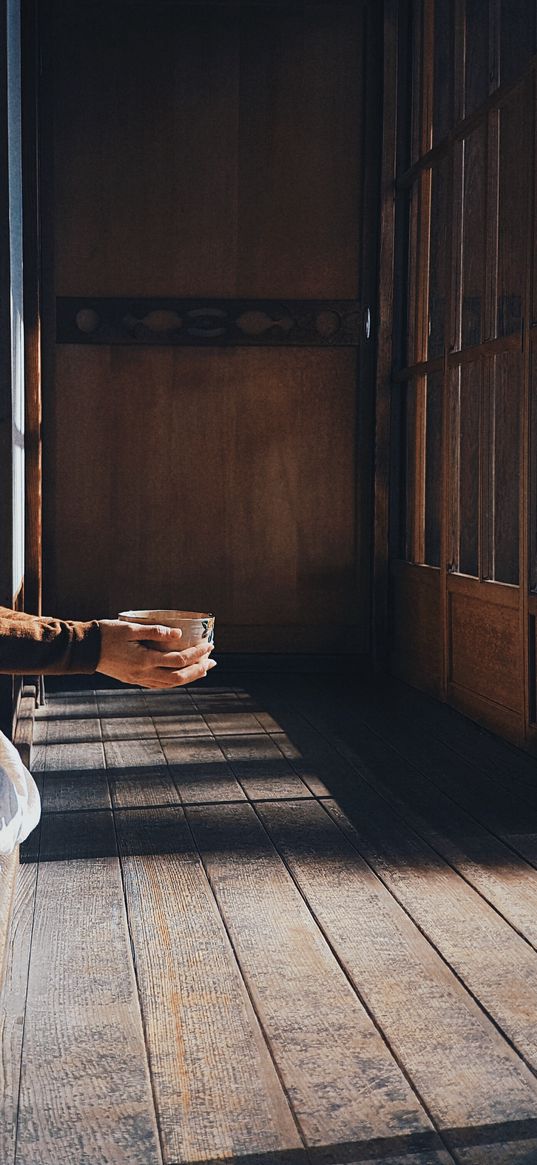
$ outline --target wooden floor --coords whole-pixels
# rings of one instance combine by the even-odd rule
[[[537,763],[410,689],[335,676],[220,673],[203,683],[171,694],[120,688],[51,693],[38,718],[34,763],[42,784],[44,819],[22,855],[1,1031],[0,1165],[212,1165],[223,1160],[241,1165],[336,1165],[379,1162],[391,1165],[516,1165],[537,1162]]]

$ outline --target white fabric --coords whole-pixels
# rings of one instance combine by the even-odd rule
[[[11,853],[20,842],[24,841],[39,822],[41,810],[40,796],[35,781],[24,765],[16,748],[4,735],[0,732],[0,854],[6,855]]]

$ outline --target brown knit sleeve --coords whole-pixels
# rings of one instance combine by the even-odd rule
[[[99,661],[101,645],[100,627],[97,621],[82,622],[35,616],[0,607],[0,673],[17,674],[47,674],[94,673]]]

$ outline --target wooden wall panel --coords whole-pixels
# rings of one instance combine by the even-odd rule
[[[239,179],[237,286],[239,294],[282,296],[290,293],[315,298],[322,287],[324,295],[357,297],[359,273],[359,242],[362,225],[362,175],[361,146],[356,134],[362,123],[362,96],[364,88],[364,14],[362,5],[315,4],[304,12],[304,6],[262,10],[242,6],[239,126]]]
[[[450,659],[449,672],[451,681],[485,698],[519,713],[523,712],[523,692],[521,681],[518,604],[512,608],[501,606],[496,602],[487,603],[481,587],[480,596],[475,598],[466,595],[450,594]]]
[[[358,299],[361,278],[362,196],[364,181],[365,4],[314,2],[306,4],[161,3],[89,5],[54,0],[55,24],[49,75],[54,92],[54,295],[68,296]],[[177,606],[215,609],[221,647],[238,650],[368,649],[371,457],[356,454],[370,439],[358,417],[370,417],[366,386],[359,385],[357,349],[173,349],[165,344],[148,349],[56,346],[56,370],[44,387],[45,609],[81,617],[112,615],[122,607]]]
[[[237,228],[238,25],[235,8],[152,4],[92,6],[56,4],[52,83],[54,87],[56,290],[57,295],[234,295]]]
[[[56,552],[48,561],[47,609],[56,609],[60,597],[64,616],[112,616],[121,608],[179,607],[216,610],[219,626],[252,627],[252,645],[266,648],[271,636],[253,628],[269,625],[283,650],[287,626],[301,650],[314,650],[320,635],[328,648],[361,646],[355,575],[355,355],[354,351],[237,349],[233,350],[94,348],[64,346],[58,350],[54,414],[49,417],[50,480],[49,539]]]
[[[54,62],[56,165],[56,290],[58,295],[127,295],[234,296],[305,298],[355,297],[358,289],[362,173],[363,5],[329,4],[258,6],[201,3],[86,6],[57,3]]]
[[[391,671],[399,678],[436,696],[442,693],[442,646],[439,640],[438,629],[441,613],[441,573],[433,568],[397,561],[392,564],[391,582],[392,586],[393,650],[391,660]]]

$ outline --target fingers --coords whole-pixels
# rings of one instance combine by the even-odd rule
[[[163,646],[169,644],[170,648],[178,646],[184,632],[179,628],[174,628],[161,625],[148,625],[142,624],[130,623],[126,624],[132,633],[131,637],[135,639],[155,642]]]
[[[160,668],[170,668],[174,670],[182,669],[203,660],[207,663],[207,657],[213,649],[213,644],[208,644],[206,640],[205,642],[179,652],[175,651],[167,651],[166,653],[159,655],[159,661],[157,666]]]
[[[208,671],[217,666],[215,661],[210,659],[206,659],[176,671],[165,668],[155,669],[151,676],[144,681],[145,686],[156,688],[172,688],[185,685],[201,679],[207,675]]]
[[[181,652],[170,651],[158,656],[158,665],[152,657],[155,653],[148,649],[146,654],[144,683],[149,686],[159,688],[163,687],[170,688],[185,685],[205,677],[208,671],[216,666],[216,662],[209,657],[214,645],[205,641],[191,648],[186,648]]]

